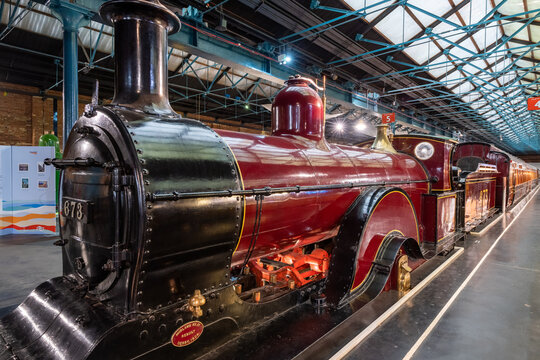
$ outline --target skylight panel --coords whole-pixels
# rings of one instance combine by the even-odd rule
[[[469,9],[470,15],[468,13],[465,19],[468,20],[471,18],[473,24],[480,22],[484,18],[486,14],[493,10],[493,7],[491,1],[485,0],[471,0],[472,9]]]
[[[467,93],[473,89],[473,85],[470,82],[466,81],[457,87],[451,90],[453,92],[457,94],[462,94]]]
[[[500,117],[499,115],[493,115],[485,120],[488,120],[486,121],[492,122],[497,120],[501,118]]]
[[[407,14],[401,6],[399,6],[377,24],[376,27],[380,32],[395,44],[410,40],[415,35],[422,31],[422,30],[412,18],[411,16]]]
[[[478,31],[472,35],[481,51],[493,44],[499,39],[501,38],[501,34],[499,26],[492,23],[491,22],[488,26]]]
[[[485,103],[477,102],[475,102],[474,98],[470,98],[467,96],[466,98],[468,99],[465,101],[470,103],[469,106],[475,110],[485,105]]]
[[[514,99],[519,99],[523,97],[523,95],[520,95],[520,91],[519,89],[515,89],[509,92],[510,97],[511,96],[516,98]]]
[[[500,7],[499,6],[498,12],[505,15],[510,15],[522,12],[524,12],[523,0],[506,0],[504,4]],[[504,0],[495,0],[495,4],[498,5]],[[531,9],[530,6],[529,9]]]
[[[510,74],[506,75],[499,77],[499,81],[502,85],[506,85],[512,81],[515,80],[516,77],[515,74]]]
[[[425,39],[419,40],[413,43],[404,50],[405,54],[406,53],[419,64],[425,63],[429,58],[433,56],[439,52],[439,48],[432,42]]]
[[[527,41],[529,41],[529,39],[526,27],[522,27],[526,24],[517,22],[506,22],[504,23],[503,24],[503,28],[505,35],[510,36],[511,36],[516,39]],[[516,35],[512,36],[518,29],[519,31]]]
[[[536,78],[534,74],[530,73],[526,74],[523,78],[524,79],[531,80],[529,81],[534,81]]]
[[[449,54],[450,58],[454,60],[459,59],[463,59],[463,60],[471,57],[475,55],[473,54],[472,54],[468,51],[465,49],[460,47],[454,46],[449,50]]]
[[[517,65],[521,68],[529,68],[534,66],[534,64],[530,61],[521,59],[517,61],[516,60],[516,65]]]
[[[370,22],[378,16],[390,5],[396,2],[396,0],[389,0],[380,4],[383,0],[346,0],[349,6],[355,10],[367,8],[366,13],[367,11],[366,19]]]
[[[509,64],[507,61],[502,61],[493,65],[489,71],[494,74],[495,77],[497,73],[498,73],[505,69]]]
[[[447,1],[437,1],[415,0],[409,0],[406,4],[410,4],[427,11],[438,16],[442,16],[446,13],[451,10],[451,4]],[[433,23],[437,20],[429,15],[412,8],[410,9],[417,18],[425,27],[430,27],[428,26]]]
[[[463,65],[463,70],[467,72],[467,73],[476,74],[487,66],[485,61],[481,59],[476,59],[478,60],[473,60]]]
[[[445,22],[441,22],[441,23],[433,28],[433,33],[440,36],[434,38],[440,42],[442,47],[448,47],[449,45],[447,41],[441,41],[440,37],[453,42],[454,42],[460,39],[465,34],[463,30],[459,29],[452,25]],[[447,19],[455,24],[461,25],[458,17],[454,14]]]
[[[536,86],[540,84],[534,84],[534,85],[531,83],[535,81],[533,80],[531,80],[523,78],[522,80],[521,78],[521,80],[524,85],[531,86]]]
[[[437,67],[442,66],[443,68],[448,65],[449,66],[448,71],[451,71],[451,68],[452,64],[447,62],[449,61],[446,55],[443,54],[443,52],[439,51],[436,55],[430,58],[429,63],[432,64]]]
[[[439,65],[431,67],[430,68],[429,73],[433,75],[434,78],[438,78],[443,75],[447,72],[446,66],[444,65]],[[448,69],[450,71],[455,68],[453,66],[449,66]]]
[[[529,52],[530,50],[530,46],[525,45],[521,43],[514,42],[510,40],[507,44],[508,44],[510,52],[517,55],[520,55],[525,52]]]
[[[464,79],[462,79],[462,73],[457,70],[453,70],[455,71],[450,72],[445,76],[441,79],[441,82],[445,82],[448,87],[452,87]]]
[[[506,96],[506,94],[501,90],[495,90],[497,91],[493,91],[492,94],[496,96],[495,97],[501,98]]]
[[[540,41],[540,26],[531,24],[529,25],[530,29],[532,38],[532,42],[536,43]]]

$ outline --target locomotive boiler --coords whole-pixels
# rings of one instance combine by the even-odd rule
[[[437,180],[415,156],[377,145],[373,150],[330,144],[324,138],[324,103],[306,78],[291,77],[272,104],[272,136],[265,136],[212,129],[195,120],[182,118],[170,108],[167,91],[167,35],[180,29],[177,16],[155,0],[114,0],[103,4],[99,14],[115,28],[115,97],[110,105],[89,104],[69,135],[63,158],[46,161],[62,170],[60,216],[63,275],[39,285],[20,306],[0,321],[0,359],[18,358],[65,359],[195,358],[229,339],[231,335],[264,318],[304,303],[335,310],[354,300],[363,305],[385,289],[408,291],[411,271],[427,258],[450,248],[460,235],[456,228],[445,228],[445,216],[426,218],[434,206],[429,197]],[[442,228],[444,232],[457,234],[440,243],[430,230]],[[390,144],[382,128],[376,144]]]

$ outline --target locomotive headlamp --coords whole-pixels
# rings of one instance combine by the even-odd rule
[[[415,148],[414,152],[416,157],[421,160],[427,160],[431,158],[433,156],[434,152],[434,148],[432,144],[428,142],[420,142]]]

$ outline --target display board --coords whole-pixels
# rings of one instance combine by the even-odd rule
[[[11,203],[12,205],[11,184],[11,146],[0,146],[0,235],[11,233],[12,218]]]
[[[56,233],[56,204],[55,175],[54,168],[44,165],[44,158],[54,158],[54,147],[1,146],[0,151],[0,188],[2,208],[0,212],[0,234],[15,234],[20,233],[31,234]]]

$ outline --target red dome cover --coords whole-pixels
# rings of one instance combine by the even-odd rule
[[[295,77],[289,79],[286,83],[287,86],[278,93],[272,105],[272,125],[273,135],[279,135],[286,134],[303,136],[315,140],[321,140],[324,136],[324,109],[322,101],[317,92],[309,86],[309,79]]]

